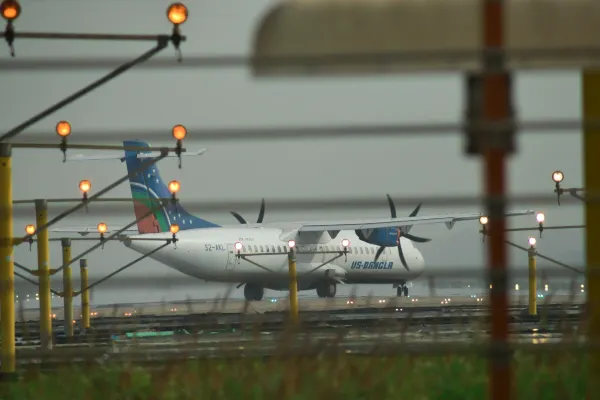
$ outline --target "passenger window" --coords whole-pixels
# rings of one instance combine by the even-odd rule
[[[264,249],[262,245],[260,247],[260,251],[261,253],[264,252]]]
[[[265,247],[267,253],[269,253],[269,247],[267,244]]]
[[[363,254],[363,249],[364,248],[360,247],[360,254]]]
[[[374,248],[370,248],[371,255],[372,254],[374,254]]]
[[[275,253],[276,251],[275,246],[272,245],[271,248],[272,252]]]
[[[254,252],[257,252],[258,254],[258,248],[255,244],[254,246]]]
[[[247,246],[247,250],[250,254],[252,251],[252,246],[250,245]]]

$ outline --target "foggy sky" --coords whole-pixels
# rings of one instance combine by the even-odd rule
[[[261,197],[267,200],[266,220],[354,218],[361,216],[390,216],[384,195],[389,192],[394,198],[423,196],[422,214],[481,211],[478,207],[436,208],[427,205],[427,196],[477,195],[482,191],[481,161],[463,155],[463,139],[458,131],[436,136],[371,137],[337,140],[328,139],[226,142],[193,140],[194,129],[211,128],[289,126],[318,126],[460,122],[463,111],[462,79],[458,74],[420,74],[393,76],[256,80],[247,69],[171,69],[130,71],[24,132],[16,141],[26,139],[29,132],[47,132],[49,141],[55,140],[54,126],[58,120],[68,119],[73,125],[73,142],[77,142],[77,131],[122,130],[126,140],[128,130],[165,129],[165,140],[152,145],[171,144],[170,129],[174,124],[183,123],[191,134],[185,145],[190,149],[207,148],[208,152],[201,157],[185,158],[182,171],[175,160],[165,160],[159,165],[163,180],[178,179],[182,182],[181,204],[198,200],[240,199],[256,201],[256,210],[242,213],[249,221],[256,218]],[[23,12],[16,24],[16,30],[35,31],[141,33],[170,33],[170,27],[165,18],[166,1],[153,0],[112,2],[59,0],[23,2]],[[196,55],[249,54],[257,22],[273,2],[264,0],[229,2],[206,0],[189,2],[190,18],[181,28],[188,39],[183,45],[183,57]],[[76,185],[82,179],[91,179],[96,191],[125,174],[125,166],[116,161],[63,164],[59,151],[13,150],[14,199],[70,197],[80,196]],[[566,173],[565,185],[580,186],[582,181],[580,133],[563,131],[556,133],[519,132],[517,153],[511,159],[509,169],[510,193],[552,193],[551,171],[559,168]],[[104,74],[107,70],[55,72],[9,72],[0,77],[0,124],[5,131]],[[576,71],[517,73],[515,100],[519,118],[526,120],[549,118],[579,118],[581,111],[580,77]],[[435,239],[421,246],[428,267],[455,267],[482,268],[485,257],[476,221],[457,224],[451,232],[441,225],[414,228],[413,233]],[[135,57],[153,46],[148,43],[130,43],[16,40],[17,57]],[[322,196],[348,196],[358,194],[382,198],[380,208],[350,212],[269,212],[269,199]],[[94,301],[135,302],[190,297],[214,297],[224,286],[197,284],[163,289],[118,291],[97,289]],[[542,253],[574,265],[583,264],[583,231],[546,232],[538,247]],[[139,255],[117,243],[112,243],[88,257],[91,281],[113,271]],[[548,225],[583,224],[581,206],[513,204],[512,209],[534,208],[546,212]],[[181,275],[156,262],[147,260],[122,274],[126,276],[173,277]],[[61,225],[97,225],[99,216],[80,213],[63,221]],[[202,217],[223,225],[236,222],[226,210],[219,213],[198,213]],[[15,253],[16,260],[31,267],[36,265],[35,253],[22,246]],[[526,254],[510,250],[510,264],[524,267]],[[391,286],[367,286],[359,290],[394,295]],[[534,226],[533,216],[511,219],[510,226]],[[15,231],[21,236],[24,225],[34,222],[33,209],[30,218],[15,219]],[[110,197],[128,197],[130,193],[127,183],[112,191]],[[50,253],[53,265],[60,264],[60,245],[53,245]],[[525,246],[528,233],[510,234],[511,239]],[[102,216],[109,225],[124,225],[122,217]],[[74,256],[91,245],[85,242],[73,244]],[[8,49],[0,47],[0,60],[10,59]],[[173,49],[168,47],[160,57],[176,57]],[[399,207],[398,215],[407,215],[412,209]],[[80,273],[74,268],[74,277],[77,281]],[[241,288],[233,294],[242,297]]]

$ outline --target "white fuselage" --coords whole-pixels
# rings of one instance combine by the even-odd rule
[[[287,242],[281,239],[282,229],[267,227],[220,227],[214,228],[187,230],[178,233],[176,245],[171,244],[154,253],[150,257],[184,274],[207,281],[241,283],[253,283],[269,289],[280,290],[287,290],[289,280],[288,269]],[[397,248],[389,247],[381,254],[377,262],[373,262],[379,246],[361,241],[353,231],[342,231],[332,240],[326,232],[319,239],[319,244],[304,244],[299,239],[296,248],[296,265],[299,290],[313,289],[314,284],[334,274],[336,278],[346,283],[402,283],[416,278],[423,272],[424,266],[423,256],[410,240],[402,238],[402,248],[409,270],[405,269],[400,260]],[[140,238],[160,238],[169,239],[173,236],[169,233],[155,233],[132,236],[124,241],[127,247],[144,254],[164,244],[160,241],[134,240]],[[338,254],[343,251],[341,243],[342,238],[351,240],[346,256]],[[244,245],[239,258],[235,246],[236,241]],[[320,252],[332,252],[328,254],[302,254],[315,251]]]

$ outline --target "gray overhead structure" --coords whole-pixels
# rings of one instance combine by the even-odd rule
[[[483,69],[484,35],[484,1],[478,0],[284,0],[272,7],[260,21],[254,38],[252,70],[256,76],[339,75],[365,73],[371,74],[418,71],[479,71]],[[505,65],[511,69],[544,69],[584,68],[600,65],[600,25],[597,20],[600,13],[600,0],[504,0],[504,37]]]

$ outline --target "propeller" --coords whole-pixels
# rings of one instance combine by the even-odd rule
[[[264,218],[265,212],[265,202],[264,197],[261,201],[261,205],[258,218],[256,223],[262,223]],[[234,211],[231,211],[231,214],[242,224],[247,224],[246,220],[238,213]]]
[[[405,269],[408,271],[410,270],[405,259],[401,245],[400,237],[404,237],[409,240],[419,243],[424,243],[432,240],[428,238],[424,238],[409,234],[410,226],[409,226],[402,232],[401,227],[397,227],[398,237],[397,242],[397,246],[399,257]],[[391,218],[397,218],[396,209],[394,203],[388,193],[387,198],[390,209],[391,214]],[[409,217],[416,217],[423,203],[419,203],[415,209],[409,214]],[[380,246],[375,255],[375,260],[376,262],[385,249],[385,246]]]

